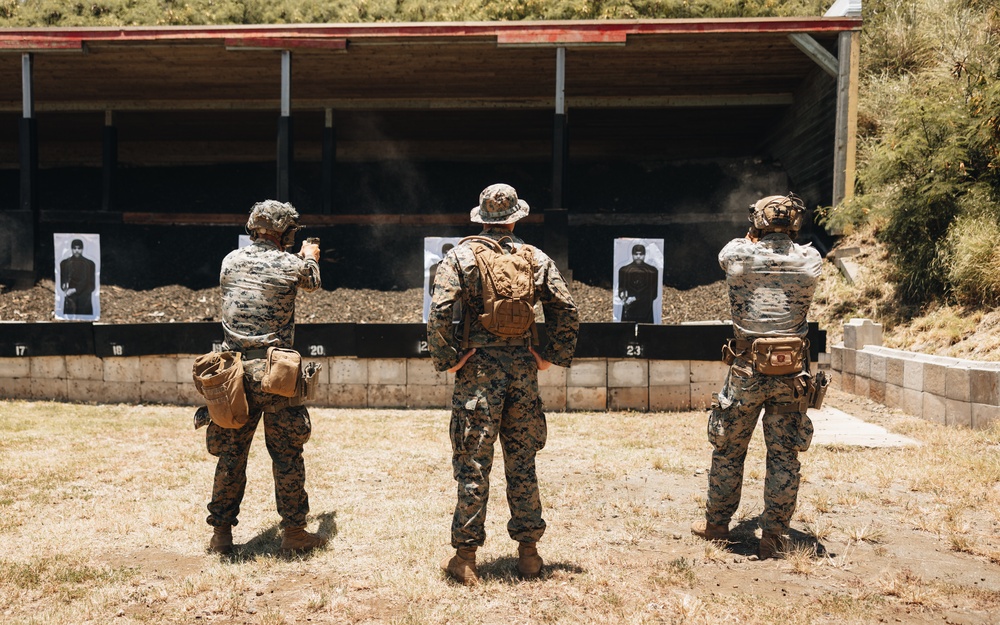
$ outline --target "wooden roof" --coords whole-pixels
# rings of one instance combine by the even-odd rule
[[[806,33],[834,53],[838,32],[860,28],[860,20],[843,18],[388,24],[4,30],[0,35],[0,111],[21,112],[21,52],[34,52],[35,111],[278,110],[280,79],[279,50],[292,50],[292,110],[361,109],[553,108],[554,103],[555,63],[553,47],[566,46],[566,95],[568,108],[644,107],[772,104],[786,101],[815,64],[789,40],[788,34]]]

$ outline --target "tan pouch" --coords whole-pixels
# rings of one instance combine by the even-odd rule
[[[292,397],[298,395],[298,386],[301,375],[301,356],[297,351],[283,348],[268,347],[265,368],[261,383],[263,392],[286,397]]]
[[[249,410],[243,383],[244,370],[242,363],[242,355],[238,352],[227,351],[204,354],[196,359],[193,368],[193,379],[197,390],[205,399],[209,415],[212,421],[221,427],[229,429],[239,429],[249,420]]]
[[[751,348],[751,359],[754,369],[758,372],[765,375],[787,375],[801,372],[804,367],[803,355],[805,351],[804,342],[800,337],[776,337],[774,338],[758,338],[753,341]]]

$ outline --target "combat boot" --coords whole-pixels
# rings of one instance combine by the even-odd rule
[[[786,551],[788,546],[788,538],[779,533],[763,532],[760,542],[758,552],[758,559],[763,560],[771,558]]]
[[[225,555],[232,553],[233,549],[232,529],[231,525],[214,526],[213,534],[208,549],[209,552]]]
[[[456,554],[450,558],[445,558],[441,563],[441,569],[449,575],[461,583],[467,586],[476,586],[479,582],[476,565],[476,555],[477,547],[474,546],[470,547],[461,547],[456,549]]]
[[[530,542],[520,542],[518,549],[518,563],[517,567],[520,574],[524,579],[532,579],[538,577],[543,564],[543,560],[538,554],[536,547],[536,543]]]
[[[701,538],[712,541],[716,540],[725,541],[729,541],[730,535],[728,525],[718,525],[702,520],[692,524],[691,529],[692,534]]]
[[[287,554],[296,553],[305,553],[319,547],[326,545],[327,539],[317,534],[308,532],[303,528],[285,528],[280,547],[280,551]]]

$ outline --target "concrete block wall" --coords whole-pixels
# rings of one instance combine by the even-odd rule
[[[128,357],[62,356],[0,358],[0,398],[46,400],[97,403],[152,403],[200,406],[203,401],[191,381],[194,354]],[[554,367],[539,373],[540,393],[546,410],[595,411],[616,410],[655,411],[682,411],[707,408],[725,378],[727,368],[722,362],[595,358],[575,360],[571,368]],[[322,364],[316,398],[310,405],[326,407],[387,408],[450,408],[454,374],[435,371],[430,359],[362,359],[350,357],[306,358]]]
[[[866,319],[852,319],[844,328],[844,342],[832,347],[831,366],[839,387],[843,390],[925,419],[950,426],[984,428],[1000,418],[1000,363],[975,361],[916,353],[882,347],[882,326]]]

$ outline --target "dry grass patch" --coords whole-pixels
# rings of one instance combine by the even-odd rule
[[[887,418],[888,424],[926,442],[920,450],[814,449],[802,456],[804,478],[794,530],[800,535],[784,560],[754,561],[763,484],[749,472],[731,543],[707,543],[691,536],[687,527],[703,515],[710,450],[704,435],[704,413],[549,413],[549,443],[537,459],[548,530],[539,547],[546,564],[540,580],[523,583],[516,575],[516,545],[506,535],[505,479],[499,452],[493,468],[486,545],[478,552],[482,585],[468,590],[443,578],[437,563],[450,552],[449,529],[455,496],[445,411],[313,410],[313,438],[306,448],[307,485],[312,509],[309,526],[330,536],[330,546],[307,557],[280,558],[269,461],[259,433],[250,456],[248,485],[232,558],[213,557],[203,551],[211,532],[204,520],[215,462],[204,450],[204,431],[191,431],[189,408],[145,406],[85,406],[0,401],[0,622],[12,625],[70,623],[391,623],[759,623],[870,622],[869,616],[917,606],[933,614],[947,608],[974,624],[999,611],[995,505],[995,461],[997,433],[975,433]],[[746,465],[760,474],[764,465],[763,441],[753,440]],[[951,497],[935,485],[945,480],[954,485]],[[949,574],[949,586],[933,580],[940,572]],[[875,484],[881,470],[889,484]],[[928,532],[913,528],[923,518]]]

